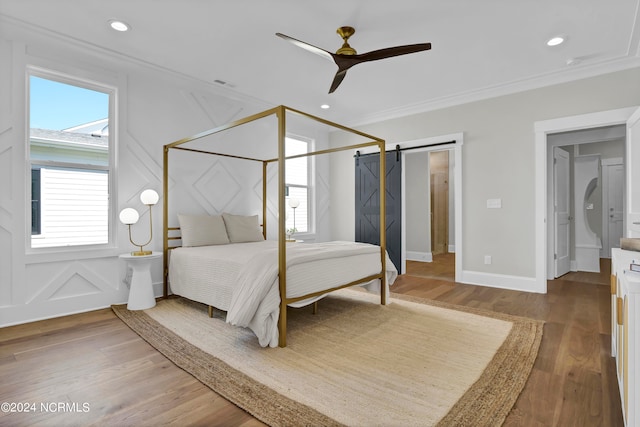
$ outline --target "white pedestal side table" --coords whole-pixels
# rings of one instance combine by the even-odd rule
[[[134,256],[129,253],[118,256],[127,262],[128,266],[132,267],[133,273],[131,279],[129,297],[127,307],[130,310],[142,310],[154,307],[156,303],[153,291],[152,281],[150,267],[153,260],[161,257],[162,253],[158,252],[154,252],[150,255],[140,256]]]

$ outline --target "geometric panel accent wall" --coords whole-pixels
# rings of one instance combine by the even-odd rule
[[[194,182],[193,187],[199,196],[198,200],[207,205],[210,209],[206,209],[208,212],[211,208],[215,213],[221,213],[227,210],[234,198],[239,194],[242,187],[240,183],[220,160],[214,160],[211,166]]]
[[[60,269],[56,272],[52,272],[53,266],[51,265],[45,270],[36,265],[28,269],[29,277],[29,282],[34,283],[40,281],[45,281],[47,276],[42,275],[47,274],[50,278],[52,273],[53,277],[38,291],[28,299],[28,303],[36,301],[54,300],[81,296],[105,292],[112,292],[116,290],[117,283],[112,283],[111,277],[105,277],[97,273],[93,268],[89,268],[84,262],[77,261],[69,263],[54,263]],[[111,274],[108,270],[104,274]]]

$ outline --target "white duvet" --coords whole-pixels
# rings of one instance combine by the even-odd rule
[[[250,328],[256,335],[261,346],[278,346],[278,322],[280,298],[279,294],[277,241],[258,242],[196,248],[182,248],[172,251],[169,271],[172,291],[176,294],[220,308],[227,311],[227,323]],[[347,242],[287,244],[287,297],[292,298],[339,286],[381,272],[380,247],[371,244]],[[386,286],[392,284],[397,276],[397,271],[387,255],[386,266]],[[379,292],[379,279],[364,285],[372,292]],[[318,297],[290,305],[304,306],[322,297]]]

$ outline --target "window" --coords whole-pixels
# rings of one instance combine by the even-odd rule
[[[31,248],[62,247],[85,245],[101,245],[110,243],[110,206],[109,199],[111,155],[109,132],[109,118],[111,89],[44,73],[34,73],[29,76],[29,150],[31,185]]]
[[[286,192],[285,196],[286,200],[287,215],[286,224],[287,229],[295,228],[298,233],[307,233],[312,232],[310,209],[310,176],[312,161],[313,157],[301,157],[294,159],[290,159],[286,161],[285,175],[286,187]],[[285,142],[285,146],[286,156],[292,156],[302,154],[309,152],[311,142],[298,137],[286,137]],[[294,209],[291,206],[290,201],[296,199],[299,203],[298,207]]]

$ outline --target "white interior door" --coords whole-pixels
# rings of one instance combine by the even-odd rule
[[[620,164],[606,166],[602,171],[607,175],[605,179],[607,183],[606,194],[607,194],[606,201],[607,229],[608,237],[606,257],[611,258],[611,248],[616,248],[620,247],[620,238],[623,237],[623,214],[624,210],[623,203],[624,175],[624,167]]]
[[[626,208],[627,213],[626,220],[626,237],[640,237],[640,108],[638,108],[631,116],[627,122],[626,130],[627,136],[627,157],[626,161],[627,169],[626,189],[627,193]]]
[[[554,200],[554,221],[555,225],[554,240],[554,260],[555,270],[554,277],[560,277],[570,271],[570,182],[570,176],[569,153],[559,147],[553,147],[554,163],[553,184]]]

